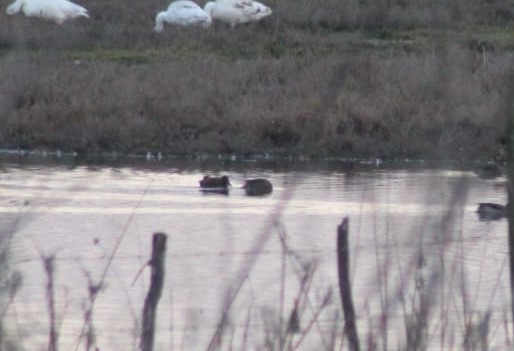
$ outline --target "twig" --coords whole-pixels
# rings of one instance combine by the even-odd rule
[[[300,337],[296,342],[291,349],[291,350],[295,350],[299,349],[300,346],[309,331],[318,320],[319,316],[321,313],[325,308],[325,307],[329,305],[332,298],[332,291],[333,290],[329,289],[326,294],[319,308],[315,311],[314,315],[307,325],[305,329],[302,333]]]
[[[265,244],[271,236],[272,229],[276,224],[284,209],[288,201],[291,197],[294,191],[294,187],[290,187],[284,194],[282,201],[277,206],[273,212],[273,216],[265,227],[261,234],[257,239],[251,252],[254,253],[250,258],[243,266],[240,270],[235,279],[230,290],[228,292],[221,313],[221,317],[218,323],[215,331],[207,347],[207,351],[212,351],[219,347],[224,329],[227,323],[229,315],[229,311],[236,298],[248,277],[249,273],[254,265],[263,249]]]
[[[125,225],[120,236],[117,241],[113,249],[99,281],[98,285],[103,286],[105,279],[113,261],[117,251],[127,231],[129,226],[132,222],[135,215],[137,211],[140,206],[143,199],[148,191],[150,186],[152,182],[150,181],[146,187],[138,201],[138,202]],[[80,335],[78,336],[74,351],[78,350],[80,340],[82,340],[86,329],[87,321],[84,321],[81,330]],[[91,302],[91,310],[93,307],[95,302],[98,295],[95,295]]]

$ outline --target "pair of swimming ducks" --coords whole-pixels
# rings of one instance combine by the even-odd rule
[[[228,176],[225,175],[220,177],[213,177],[206,175],[203,179],[199,181],[200,187],[201,190],[207,192],[213,192],[225,194],[228,194],[229,186],[231,186]],[[245,189],[246,196],[260,196],[270,194],[273,189],[272,183],[267,180],[262,178],[258,178],[256,179],[250,179],[246,180],[242,188]]]

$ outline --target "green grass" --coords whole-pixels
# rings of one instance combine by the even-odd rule
[[[475,28],[470,32],[470,36],[477,38],[479,40],[490,42],[494,47],[500,50],[505,50],[514,51],[514,25],[509,26],[499,27],[490,27],[492,26]]]
[[[166,37],[153,46],[129,48],[125,47],[88,47],[78,50],[69,50],[68,55],[71,59],[94,61],[105,61],[135,64],[142,64],[177,59],[206,58],[232,60],[252,60],[258,58],[270,58],[274,59],[289,58],[322,57],[333,55],[344,55],[345,53],[359,51],[363,52],[370,51],[389,53],[393,50],[428,52],[433,49],[434,43],[441,39],[450,40],[465,46],[472,42],[488,42],[495,50],[506,51],[514,51],[514,27],[478,27],[471,30],[439,29],[418,28],[407,30],[372,30],[368,31],[358,30],[351,31],[345,30],[338,31],[321,29],[317,30],[284,29],[273,33],[253,33],[245,27],[241,33],[232,33],[222,29],[212,33],[200,31],[196,32],[173,33],[173,39],[168,42]]]
[[[144,51],[123,49],[96,49],[98,50],[74,51],[68,53],[69,58],[73,60],[100,61],[105,61],[121,63],[138,64],[145,64],[163,54],[155,50],[148,50]]]

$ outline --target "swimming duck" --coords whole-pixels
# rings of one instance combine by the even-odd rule
[[[259,2],[251,0],[217,0],[215,1],[207,2],[204,7],[205,12],[211,16],[212,20],[216,20],[230,24],[231,28],[235,28],[236,25],[239,24],[259,21],[265,17],[271,15],[272,11],[270,8]]]
[[[209,27],[212,22],[210,15],[208,14],[199,6],[195,2],[187,0],[178,0],[170,3],[166,11],[159,12],[156,17],[154,30],[157,32],[162,32],[164,23],[168,23],[173,25],[186,26],[190,26],[201,25],[205,28]]]
[[[67,20],[74,19],[80,17],[90,18],[89,17],[87,10],[83,7],[67,0],[17,0],[7,7],[6,12],[9,15],[13,15],[21,11],[26,17],[35,17],[46,20],[55,22],[57,24],[61,25]]]
[[[228,194],[228,187],[231,185],[228,176],[215,177],[211,177],[207,175],[205,175],[202,180],[199,181],[200,189],[205,192],[213,192],[217,193]]]
[[[250,179],[246,180],[244,185],[242,186],[245,190],[246,195],[251,196],[259,196],[269,194],[272,192],[273,188],[272,183],[267,180],[262,178],[258,178],[256,179]]]
[[[492,163],[487,163],[489,164],[482,165],[482,166],[475,169],[475,173],[479,178],[486,179],[493,179],[502,176],[502,167],[496,164]]]
[[[492,203],[479,203],[478,209],[476,211],[479,217],[479,219],[483,221],[496,220],[500,219],[506,215],[506,206],[500,204]]]

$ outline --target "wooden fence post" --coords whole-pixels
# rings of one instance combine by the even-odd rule
[[[166,242],[167,236],[163,233],[156,233],[153,235],[152,248],[152,257],[149,263],[151,266],[151,277],[150,288],[144,303],[142,322],[142,329],[140,345],[140,351],[153,351],[153,346],[155,329],[154,328],[155,324],[156,308],[159,300],[161,296],[164,279],[164,266],[166,247]]]
[[[359,341],[356,324],[354,307],[352,297],[349,273],[349,247],[348,243],[349,225],[349,220],[346,216],[338,227],[337,242],[338,271],[339,275],[339,286],[341,298],[345,321],[344,332],[348,338],[349,348],[352,351],[359,351]]]

